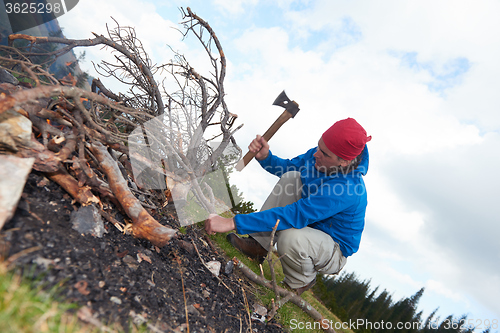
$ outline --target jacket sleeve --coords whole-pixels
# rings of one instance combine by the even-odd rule
[[[267,158],[259,162],[262,167],[267,171],[279,177],[280,177],[285,173],[291,171],[300,171],[300,168],[304,166],[306,158],[310,155],[314,154],[316,147],[303,154],[298,156],[292,159],[283,159],[277,156],[273,155],[270,150]]]
[[[239,234],[247,234],[256,232],[271,231],[279,218],[280,222],[277,230],[283,230],[293,228],[300,229],[313,223],[322,221],[356,204],[357,196],[346,196],[326,195],[333,191],[332,184],[327,183],[320,187],[317,194],[311,195],[285,207],[276,207],[268,210],[242,215],[236,215],[234,219],[235,221],[236,229]]]

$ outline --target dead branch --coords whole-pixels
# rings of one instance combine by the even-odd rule
[[[140,202],[130,191],[127,184],[120,171],[117,164],[108,153],[105,146],[98,142],[95,142],[88,147],[98,160],[102,169],[107,177],[110,188],[126,213],[133,220],[132,232],[135,237],[147,239],[157,246],[162,247],[167,244],[170,239],[175,235],[177,231],[164,226],[160,224],[142,207]]]
[[[224,99],[224,82],[227,62],[220,42],[211,26],[188,8],[184,16],[184,36],[194,34],[205,50],[213,70],[205,74],[194,69],[183,55],[174,52],[170,63],[158,66],[152,62],[132,27],[123,27],[116,22],[116,28],[108,30],[108,36],[94,34],[94,38],[77,40],[57,37],[37,37],[20,34],[9,35],[9,46],[0,46],[0,69],[9,71],[23,82],[5,94],[0,94],[0,114],[11,109],[30,118],[36,139],[18,151],[15,145],[9,153],[36,158],[34,169],[51,174],[78,202],[85,204],[107,198],[125,209],[134,221],[134,235],[163,244],[171,238],[170,231],[163,235],[159,224],[144,210],[136,211],[123,202],[128,196],[122,193],[127,187],[125,180],[130,180],[130,186],[134,187],[141,172],[146,177],[159,175],[159,188],[140,188],[149,203],[144,205],[157,208],[166,206],[164,191],[155,192],[150,190],[163,190],[166,182],[169,192],[178,199],[186,199],[190,191],[206,212],[215,213],[215,198],[210,187],[201,186],[205,175],[224,165],[238,161],[241,153],[233,135],[242,125],[234,128],[237,116],[229,111]],[[129,91],[125,94],[114,94],[98,79],[94,80],[92,92],[75,87],[77,74],[65,71],[64,77],[57,79],[47,72],[49,65],[54,64],[60,56],[77,48],[99,46],[116,56],[113,63],[103,62],[95,68],[106,77],[113,78],[128,85]],[[124,173],[124,183],[118,186],[112,174],[107,174],[109,185],[104,181],[99,169],[104,169],[96,150],[99,143],[123,154],[122,164],[129,166]],[[209,142],[216,139],[221,141],[218,146],[210,146]],[[155,81],[158,74],[168,74],[163,80]],[[203,135],[211,125],[210,137],[206,139]],[[64,63],[69,69],[78,60]],[[162,82],[162,92],[156,82]],[[21,39],[26,43],[15,43]]]
[[[58,96],[63,96],[67,98],[75,98],[73,99],[87,98],[115,109],[126,113],[133,110],[124,107],[102,96],[76,87],[61,86],[55,85],[48,86],[42,86],[31,89],[20,90],[11,96],[5,96],[4,99],[0,99],[0,114],[11,108],[19,106],[26,103],[36,103],[37,100]]]
[[[275,315],[277,311],[280,306],[280,295],[278,291],[278,288],[276,279],[276,275],[274,269],[275,264],[280,260],[273,260],[272,255],[273,251],[272,250],[274,243],[274,239],[277,228],[279,224],[280,220],[278,219],[276,223],[271,232],[269,249],[266,259],[268,263],[270,270],[271,276],[272,288],[275,294],[276,300],[276,304],[273,299],[271,312],[268,316],[268,320],[272,319]]]
[[[32,169],[43,172],[57,172],[61,167],[61,161],[65,160],[70,153],[71,148],[75,143],[73,139],[67,142],[65,146],[66,147],[65,151],[58,154],[51,151],[44,146],[33,138],[28,144],[28,145],[19,150],[18,156],[25,158],[33,157],[35,158],[35,162]]]
[[[197,247],[194,241],[192,241],[193,246],[197,253],[200,260],[206,269],[210,271],[214,277],[215,276],[218,279],[220,283],[222,283],[234,296],[234,292],[222,281],[222,279],[211,271],[201,256]]]
[[[301,297],[292,292],[280,287],[277,287],[277,290],[280,295],[281,296],[289,298],[291,302],[298,306],[300,309],[309,315],[315,320],[319,322],[325,332],[335,333],[335,330],[327,325],[323,325],[325,318],[310,304]],[[235,266],[239,268],[244,275],[252,281],[259,284],[271,289],[273,288],[271,281],[262,278],[255,273],[247,266],[240,261],[236,257],[232,259],[234,260]]]
[[[102,35],[93,34],[97,37],[91,39],[75,40],[57,37],[37,37],[21,34],[15,34],[9,35],[9,44],[11,47],[16,39],[22,39],[27,40],[34,44],[55,43],[67,45],[66,47],[49,53],[44,53],[44,55],[55,55],[60,56],[70,51],[76,47],[86,47],[100,45],[105,45],[121,53],[130,63],[134,64],[138,72],[133,72],[130,66],[128,72],[133,76],[138,86],[141,86],[151,93],[154,97],[157,107],[154,114],[159,115],[163,114],[164,110],[164,105],[160,91],[151,71],[151,65],[139,56],[142,52],[133,52],[137,51],[130,48],[134,42],[130,31],[128,37],[120,37],[120,26],[114,33],[115,37],[117,37],[123,42],[129,44],[124,46],[111,38],[107,38]],[[25,52],[26,55],[38,55],[35,53]]]
[[[178,264],[181,278],[182,288],[184,300],[184,304],[186,319],[186,323],[187,331],[188,333],[190,332],[189,327],[189,318],[187,305],[187,301],[185,289],[183,276],[183,272],[181,266],[181,261],[175,253],[175,258]]]
[[[61,167],[58,171],[54,172],[48,172],[47,174],[49,178],[61,186],[65,190],[77,201],[83,205],[88,205],[94,203],[100,204],[100,200],[91,192],[90,187],[86,186],[80,187],[78,183],[66,170],[66,169]]]
[[[107,97],[116,101],[117,102],[123,101],[121,99],[121,98],[106,88],[100,80],[101,79],[93,79],[91,88],[92,92],[97,93],[97,90],[98,88],[100,92]]]

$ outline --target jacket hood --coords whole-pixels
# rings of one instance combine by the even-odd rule
[[[354,173],[361,173],[364,177],[367,173],[369,165],[369,157],[368,148],[365,144],[365,146],[364,150],[361,156],[361,161],[358,166],[354,171]]]

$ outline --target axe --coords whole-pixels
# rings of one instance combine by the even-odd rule
[[[299,110],[298,104],[294,101],[291,101],[286,94],[284,90],[276,99],[273,104],[286,108],[283,112],[271,126],[263,135],[263,138],[268,142],[272,137],[283,124],[291,118],[295,117],[295,116]],[[240,171],[254,158],[256,154],[249,151],[236,165],[236,170]]]

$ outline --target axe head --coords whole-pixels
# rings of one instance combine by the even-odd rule
[[[299,109],[298,105],[295,101],[291,101],[287,96],[284,90],[276,99],[273,104],[273,105],[277,105],[282,107],[286,109],[292,116],[292,119],[298,113]]]

